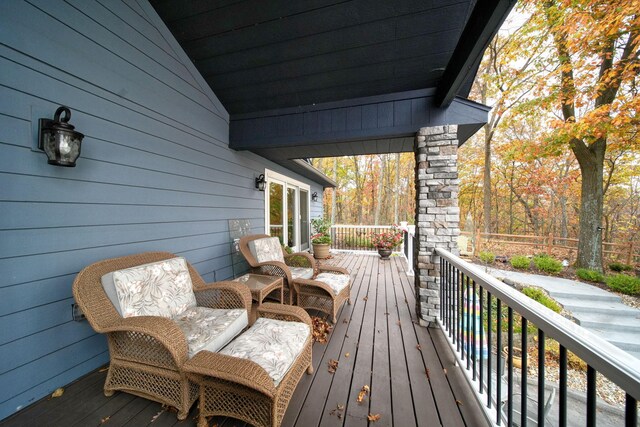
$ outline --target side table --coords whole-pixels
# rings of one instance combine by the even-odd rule
[[[280,302],[284,303],[284,297],[283,280],[281,277],[273,276],[261,275],[249,273],[232,280],[242,283],[248,287],[252,295],[252,299],[256,301],[259,307],[267,296],[276,289],[280,289]]]

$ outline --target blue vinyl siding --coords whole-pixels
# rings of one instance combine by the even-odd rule
[[[8,0],[0,2],[0,273],[0,420],[108,361],[105,338],[95,334],[87,323],[71,321],[71,285],[79,269],[97,260],[145,251],[164,250],[185,256],[209,282],[232,277],[228,219],[250,218],[255,232],[264,232],[264,193],[254,190],[254,178],[267,168],[311,184],[311,191],[322,195],[321,186],[251,153],[228,149],[229,116],[146,0],[99,1]],[[45,154],[35,149],[38,117],[52,117],[59,104],[71,107],[71,123],[86,136],[77,168],[64,168],[47,165]],[[321,202],[312,202],[312,216],[321,215]]]

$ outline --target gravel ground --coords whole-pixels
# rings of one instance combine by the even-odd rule
[[[613,292],[617,295],[621,297],[622,301],[624,304],[634,308],[640,309],[640,297],[627,295],[615,292]]]

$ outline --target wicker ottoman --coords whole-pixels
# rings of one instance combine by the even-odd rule
[[[201,351],[188,361],[183,367],[189,378],[199,385],[199,427],[207,426],[206,416],[229,416],[257,426],[280,426],[292,395],[305,370],[310,374],[313,372],[311,357],[312,351],[312,325],[308,315],[302,308],[277,304],[265,303],[258,310],[258,318],[301,322],[309,327],[309,332],[296,355],[292,356],[293,361],[288,369],[279,376],[273,372],[269,373],[261,366],[254,361],[217,352]],[[257,324],[231,342],[223,351],[229,352],[237,342],[242,342],[243,336],[250,337],[254,327],[259,328],[260,322],[256,322]],[[286,323],[271,322],[287,328]],[[300,323],[291,326],[300,329]],[[269,321],[262,321],[263,325]],[[255,337],[249,339],[255,341]]]

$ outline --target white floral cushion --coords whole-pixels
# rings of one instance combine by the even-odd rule
[[[275,237],[256,239],[249,242],[248,246],[255,259],[260,263],[264,262],[277,261],[284,263],[284,258],[281,245],[279,239]]]
[[[305,323],[259,318],[249,329],[235,339],[219,353],[250,360],[256,363],[266,370],[277,386],[284,377],[304,347],[306,340],[310,333],[309,327]]]
[[[349,285],[350,276],[346,274],[342,274],[330,273],[325,272],[318,275],[315,280],[326,284],[331,287],[331,288],[336,295],[340,293],[345,287]]]
[[[312,279],[313,277],[314,272],[313,268],[295,267],[289,267],[293,279]]]
[[[242,309],[214,309],[206,307],[191,307],[173,318],[185,335],[187,341],[189,357],[193,357],[198,351],[205,350],[216,352],[227,344],[245,328],[248,326],[248,315],[246,310]]]
[[[185,258],[173,258],[167,260],[121,270],[113,271],[113,279],[121,311],[123,317],[144,316],[159,316],[171,318],[183,312],[188,308],[196,306],[196,300]]]

